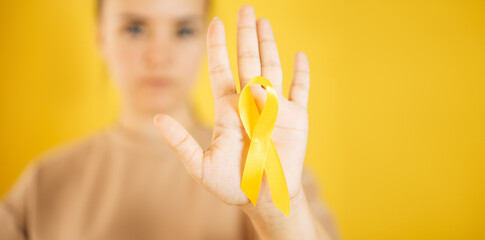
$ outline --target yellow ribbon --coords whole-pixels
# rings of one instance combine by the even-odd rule
[[[288,189],[282,166],[277,151],[271,138],[272,133],[275,125],[278,112],[278,100],[276,92],[270,82],[262,76],[258,76],[251,79],[241,92],[238,105],[240,118],[248,135],[251,140],[246,160],[242,178],[241,188],[255,207],[257,200],[264,170],[269,183],[272,199],[275,206],[284,214],[288,217],[290,208]],[[264,107],[260,114],[249,87],[251,85],[260,85],[266,89],[267,95]]]

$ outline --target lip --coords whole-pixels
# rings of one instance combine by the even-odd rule
[[[173,81],[169,78],[163,77],[148,77],[150,78],[145,78],[144,81],[145,84],[151,87],[158,88],[164,88],[169,87],[173,85]]]

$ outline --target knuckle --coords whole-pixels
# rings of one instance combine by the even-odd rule
[[[174,145],[174,149],[178,151],[179,149],[180,151],[187,142],[188,144],[188,142],[190,139],[190,137],[188,133],[186,133],[185,137],[176,144]]]
[[[279,61],[272,59],[270,60],[265,61],[262,63],[263,67],[281,67],[281,65]]]
[[[265,39],[260,39],[259,42],[261,44],[276,44],[275,39],[271,38],[267,38]]]
[[[256,26],[254,25],[238,25],[237,28],[239,30],[254,30],[252,31],[256,30]]]
[[[300,81],[295,81],[297,82],[294,82],[292,87],[295,88],[302,89],[300,90],[308,91],[309,89],[309,84],[304,83]]]
[[[257,59],[255,58],[259,59],[259,52],[257,52],[252,50],[249,50],[245,51],[241,51],[238,55],[238,59]]]
[[[310,74],[308,70],[298,70],[294,71],[295,74],[308,75]]]
[[[226,47],[226,44],[222,43],[218,44],[212,44],[208,46],[209,49],[224,48]]]
[[[219,65],[212,66],[210,69],[209,73],[212,74],[218,74],[227,72],[229,70],[229,66],[226,64],[217,64]]]

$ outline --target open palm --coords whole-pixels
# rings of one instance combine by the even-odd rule
[[[214,96],[215,122],[211,145],[205,151],[182,126],[169,116],[160,114],[156,118],[155,122],[163,137],[181,159],[187,170],[196,180],[225,203],[233,205],[242,205],[250,202],[240,187],[243,167],[250,141],[239,117],[238,108],[239,93],[237,94],[233,77],[229,63],[225,41],[225,32],[223,22],[216,18],[210,24],[208,29],[207,44],[209,70],[213,95]],[[268,20],[259,18],[256,22],[254,10],[251,6],[242,6],[238,13],[237,49],[238,59],[239,77],[242,89],[250,79],[256,76],[263,76],[270,80],[278,94],[279,109],[276,123],[272,137],[283,167],[288,186],[290,200],[301,191],[301,174],[306,150],[308,131],[308,124],[307,105],[309,89],[309,68],[307,58],[303,52],[299,52],[295,55],[294,74],[288,100],[282,94],[282,72],[278,53],[271,26]],[[271,201],[270,189],[267,180],[263,177],[258,203]],[[260,110],[264,106],[265,90],[258,86],[250,86]]]

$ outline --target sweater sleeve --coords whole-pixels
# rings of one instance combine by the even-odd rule
[[[310,208],[312,212],[317,219],[325,230],[329,233],[332,239],[336,240],[340,239],[338,228],[332,213],[328,207],[324,203],[322,199],[320,199],[320,193],[317,182],[309,169],[305,168],[304,167],[302,177],[302,186],[304,191]]]

